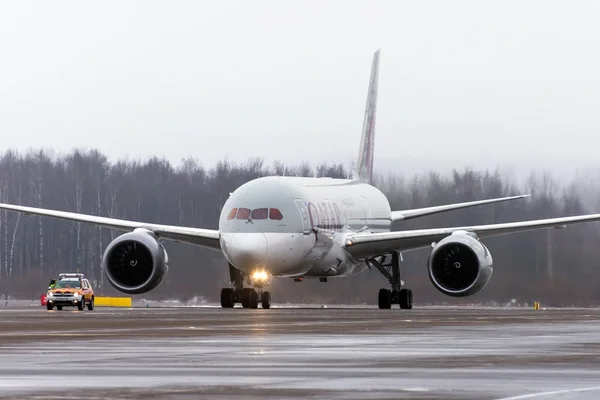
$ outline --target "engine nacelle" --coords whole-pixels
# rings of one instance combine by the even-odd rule
[[[113,240],[107,247],[103,256],[103,268],[109,283],[119,291],[130,294],[138,294],[145,293],[157,287],[167,274],[168,270],[168,254],[154,233],[145,229],[136,229],[132,232],[126,233]]]
[[[447,295],[457,297],[464,297],[472,295],[482,290],[490,280],[493,270],[493,262],[489,249],[470,233],[463,231],[457,231],[437,243],[430,254],[428,261],[428,274],[433,285],[441,292]]]

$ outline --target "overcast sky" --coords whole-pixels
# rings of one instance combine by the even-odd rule
[[[170,1],[34,2],[17,0],[0,3],[0,148],[50,147],[66,152],[75,147],[98,148],[112,158],[145,158],[156,153],[175,162],[192,155],[208,166],[225,157],[242,161],[253,155],[288,163],[329,161],[348,163],[356,157],[373,52],[381,48],[375,167],[399,169],[500,165],[562,167],[600,165],[600,2],[594,1],[322,1]]]

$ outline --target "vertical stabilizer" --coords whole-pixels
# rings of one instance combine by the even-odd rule
[[[378,83],[379,67],[379,59],[380,49],[374,53],[367,97],[366,107],[363,124],[361,141],[353,179],[367,183],[372,184],[373,176],[373,165],[376,115],[376,110]]]

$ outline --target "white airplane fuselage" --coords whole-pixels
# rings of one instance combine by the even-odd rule
[[[225,203],[220,216],[219,225],[223,254],[232,265],[248,274],[262,270],[276,277],[325,277],[342,276],[362,272],[367,265],[354,259],[341,247],[347,234],[359,232],[368,233],[389,232],[391,225],[391,208],[386,196],[376,188],[368,184],[344,179],[289,177],[264,177],[250,181],[236,189]]]

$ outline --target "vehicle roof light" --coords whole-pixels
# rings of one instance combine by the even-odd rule
[[[83,278],[84,276],[84,274],[82,273],[60,273],[59,276],[59,278],[70,277],[78,277]]]

